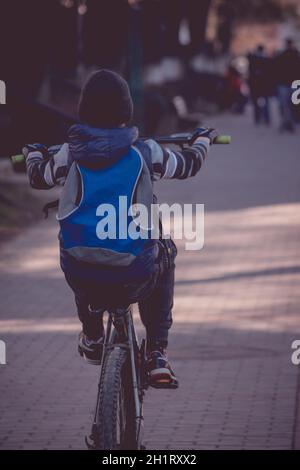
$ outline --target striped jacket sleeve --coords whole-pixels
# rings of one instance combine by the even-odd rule
[[[38,150],[32,151],[29,153],[26,159],[27,172],[31,186],[36,189],[49,189],[57,185],[63,185],[65,181],[69,169],[68,162],[68,144],[64,144],[58,152],[45,161],[42,152]]]
[[[153,167],[153,177],[154,181],[161,179],[185,179],[196,175],[201,168],[209,150],[210,142],[207,137],[199,137],[192,146],[185,148],[181,151],[173,150],[162,146],[153,140],[147,140],[146,144],[150,147]]]

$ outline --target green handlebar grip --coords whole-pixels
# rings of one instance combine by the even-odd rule
[[[25,161],[25,158],[23,154],[19,154],[17,155],[11,156],[11,159],[13,163],[21,163]]]
[[[216,144],[230,144],[231,142],[231,136],[229,135],[221,135],[217,136],[213,143]]]

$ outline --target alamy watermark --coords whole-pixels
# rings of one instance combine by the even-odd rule
[[[300,80],[295,80],[292,84],[292,89],[295,90],[292,94],[291,100],[292,98],[292,103],[295,105],[299,105],[300,103]]]
[[[294,365],[299,365],[300,363],[300,340],[294,340],[292,343],[291,348],[294,350],[291,356],[291,360]]]
[[[0,80],[0,104],[6,104],[6,85],[4,81],[2,80]]]
[[[6,365],[6,343],[2,340],[0,340],[0,365]]]
[[[169,205],[165,203],[159,204],[152,204],[149,208],[143,204],[138,204],[128,205],[127,196],[119,196],[118,207],[108,203],[104,203],[99,205],[96,210],[96,216],[101,218],[96,226],[96,235],[100,240],[111,239],[125,239],[129,238],[133,240],[142,239],[158,239],[159,237],[168,238],[172,237],[177,240],[185,240],[185,250],[201,250],[204,245],[204,204],[182,204],[176,203]],[[159,228],[160,224],[160,220],[163,227],[163,234],[160,234]],[[128,216],[132,219],[128,222]]]

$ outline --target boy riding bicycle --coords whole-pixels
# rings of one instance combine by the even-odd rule
[[[104,337],[103,314],[105,309],[127,306],[134,302],[138,302],[141,319],[146,329],[147,339],[147,367],[150,385],[159,386],[160,381],[177,381],[167,358],[168,333],[172,323],[176,247],[171,239],[164,239],[161,228],[159,237],[107,237],[106,225],[99,222],[99,216],[105,216],[99,203],[113,205],[118,215],[120,196],[134,203],[149,206],[156,200],[153,194],[153,182],[162,179],[184,179],[197,174],[217,133],[212,128],[197,138],[191,146],[179,152],[163,147],[153,140],[139,140],[137,128],[129,126],[133,112],[133,105],[128,85],[125,80],[116,73],[108,70],[100,70],[91,75],[82,90],[78,110],[80,122],[71,127],[68,134],[68,140],[55,155],[50,157],[46,147],[40,144],[28,145],[23,148],[31,187],[38,189],[49,189],[57,185],[64,185],[58,208],[60,252],[60,263],[67,282],[74,292],[78,315],[82,325],[78,346],[79,353],[91,364],[101,364]],[[134,222],[135,216],[129,210],[129,204],[125,209],[128,226]],[[117,216],[117,224],[121,223]]]

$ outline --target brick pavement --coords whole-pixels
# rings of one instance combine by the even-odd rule
[[[185,251],[179,242],[175,309],[169,354],[180,381],[180,388],[176,391],[149,390],[145,403],[145,442],[148,449],[283,449],[300,448],[299,406],[296,420],[299,369],[291,363],[291,341],[299,339],[300,273],[300,217],[299,178],[300,162],[297,137],[280,136],[272,129],[254,129],[247,118],[218,117],[215,121],[219,128],[234,134],[234,142],[230,148],[216,148],[201,175],[187,182],[167,182],[158,188],[162,200],[205,203],[205,248],[199,253]],[[6,341],[8,365],[0,367],[0,449],[84,449],[84,435],[89,431],[96,391],[97,369],[82,363],[76,352],[76,336],[79,330],[71,295],[59,271],[55,220],[51,218],[27,229],[21,236],[0,247],[1,295],[0,338]]]

